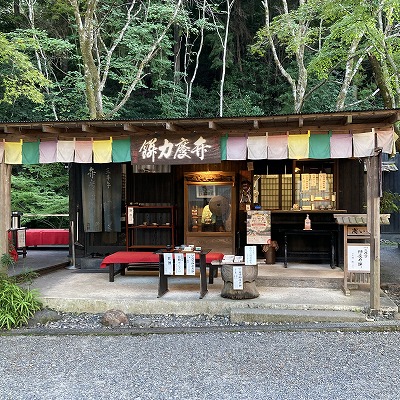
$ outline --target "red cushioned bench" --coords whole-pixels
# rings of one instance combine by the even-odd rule
[[[121,251],[109,255],[104,258],[99,268],[109,268],[109,281],[114,283],[114,276],[120,273],[123,275],[125,274],[125,269],[146,270],[159,268],[159,255],[152,252],[127,252]],[[218,274],[218,265],[212,265],[211,262],[217,260],[222,260],[223,256],[223,253],[209,252],[211,253],[206,254],[206,263],[209,268],[209,283],[213,284],[213,278]]]

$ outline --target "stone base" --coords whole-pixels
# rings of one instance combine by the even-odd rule
[[[233,289],[233,265],[223,265],[221,268],[221,276],[224,282],[224,285],[221,292],[221,297],[228,298],[237,300],[246,299],[250,299],[259,297],[259,293],[256,287],[256,279],[258,275],[258,266],[243,266],[243,290]]]
[[[251,299],[259,297],[259,293],[257,290],[255,281],[251,282],[244,282],[243,286],[243,290],[234,290],[232,282],[226,282],[221,292],[221,297],[238,300],[247,299]]]

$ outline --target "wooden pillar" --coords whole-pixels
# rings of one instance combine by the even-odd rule
[[[11,172],[12,166],[2,162],[0,165],[0,257],[4,254],[8,254],[8,230],[10,229],[11,221],[11,196],[10,198],[11,190]],[[7,273],[7,266],[3,267],[0,262],[0,271],[6,273]]]
[[[375,149],[374,154],[367,162],[367,212],[368,230],[370,234],[370,315],[377,315],[380,310],[380,196],[381,174],[381,149]]]

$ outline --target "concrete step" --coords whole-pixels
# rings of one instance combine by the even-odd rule
[[[255,284],[259,287],[300,287],[321,288],[325,288],[340,289],[343,285],[343,278],[319,277],[285,277],[263,276],[258,276]]]
[[[271,309],[231,309],[230,315],[231,322],[236,323],[299,323],[322,322],[366,322],[366,315],[360,312],[350,311],[313,310]]]

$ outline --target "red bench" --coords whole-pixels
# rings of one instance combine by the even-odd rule
[[[121,251],[109,255],[104,258],[99,268],[109,268],[109,281],[114,283],[114,276],[120,273],[123,275],[125,274],[125,269],[146,270],[159,268],[159,255],[152,252],[127,252]],[[206,255],[206,263],[209,268],[209,283],[213,284],[213,278],[218,274],[218,265],[211,265],[211,262],[217,260],[222,260],[223,256],[223,253],[215,253],[211,252]]]

